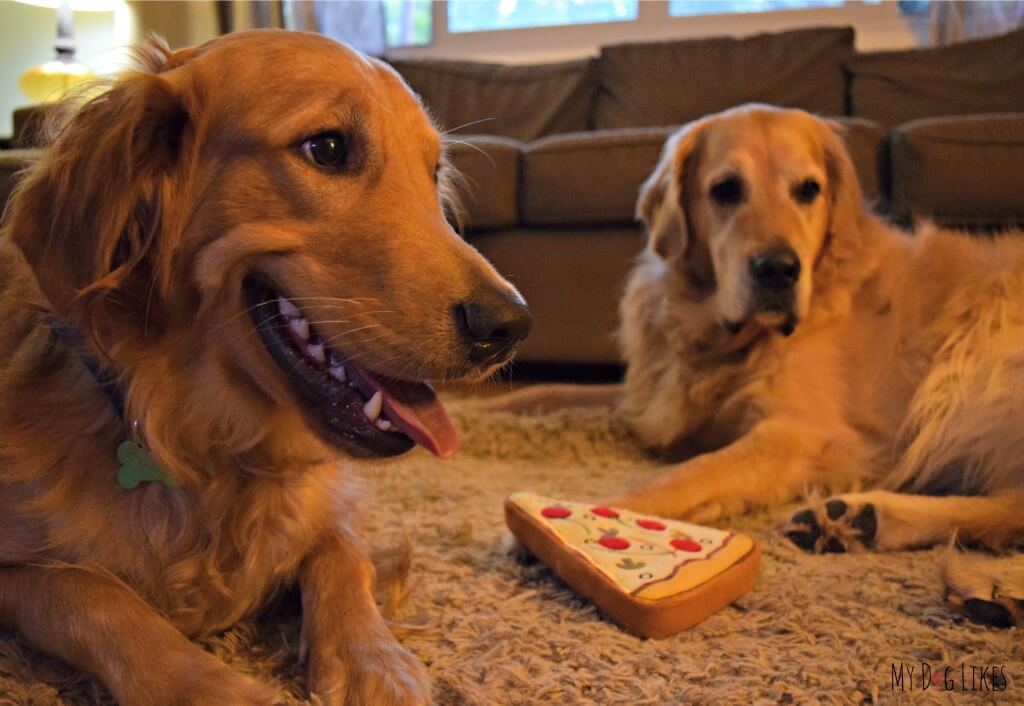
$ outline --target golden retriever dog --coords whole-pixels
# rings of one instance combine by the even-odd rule
[[[98,677],[122,705],[274,704],[273,690],[233,671],[189,639],[223,629],[259,609],[281,588],[297,582],[302,594],[302,653],[308,657],[308,688],[325,704],[426,704],[431,698],[426,670],[391,634],[373,598],[374,568],[356,532],[358,499],[349,488],[353,459],[391,457],[419,444],[444,458],[457,450],[458,434],[425,379],[484,375],[506,360],[531,323],[522,298],[448,225],[439,188],[446,180],[442,140],[412,93],[394,71],[322,36],[273,31],[234,34],[174,53],[155,41],[142,50],[144,65],[74,112],[21,183],[6,214],[0,253],[0,625],[18,631],[35,647]]]
[[[1024,537],[1024,233],[982,238],[921,225],[913,237],[895,229],[865,208],[857,179],[837,126],[802,111],[744,106],[688,124],[667,142],[658,166],[642,188],[637,209],[650,238],[628,281],[621,307],[621,342],[628,371],[621,387],[530,387],[482,404],[489,409],[520,410],[581,404],[612,403],[643,446],[682,460],[608,502],[646,512],[710,522],[722,516],[795,500],[809,487],[843,493],[794,514],[783,528],[794,542],[809,551],[896,550],[960,540],[1007,548]],[[946,567],[950,596],[979,620],[1004,625],[1024,622],[1024,563],[1018,558],[953,557]]]

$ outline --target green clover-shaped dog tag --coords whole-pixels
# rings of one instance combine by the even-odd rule
[[[121,464],[120,468],[117,474],[117,481],[120,486],[130,490],[136,488],[140,483],[157,481],[170,488],[177,487],[177,484],[148,452],[133,441],[125,441],[118,446],[117,457]]]

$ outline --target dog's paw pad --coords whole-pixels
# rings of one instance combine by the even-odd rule
[[[877,533],[878,525],[877,515],[874,505],[869,503],[865,505],[861,511],[850,520],[850,526],[859,531],[861,538],[869,548],[873,543]]]
[[[847,513],[848,507],[845,501],[838,499],[833,499],[825,502],[825,508],[828,519],[833,520],[837,520]]]
[[[997,602],[974,598],[969,598],[963,602],[962,608],[965,615],[973,622],[1000,628],[1008,628],[1014,625],[1013,615],[1007,607]]]
[[[820,507],[802,509],[790,517],[783,530],[787,537],[800,548],[813,553],[840,553],[873,547],[878,527],[877,512],[871,503],[860,505],[852,504],[841,498],[837,497],[828,500]]]
[[[846,545],[837,536],[832,536],[827,539],[821,550],[822,553],[846,553]]]
[[[821,529],[813,511],[808,508],[793,515],[790,519],[790,525],[786,529],[786,536],[799,547],[807,551],[814,551],[817,542],[821,535]]]

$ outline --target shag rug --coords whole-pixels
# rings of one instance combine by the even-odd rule
[[[539,563],[514,546],[503,527],[502,499],[516,490],[530,490],[567,499],[587,499],[609,494],[652,472],[656,464],[642,455],[602,412],[581,410],[533,418],[493,415],[459,418],[466,435],[459,457],[444,463],[419,450],[393,464],[364,474],[370,509],[365,535],[380,548],[407,541],[414,556],[404,619],[423,628],[401,633],[402,642],[429,666],[438,705],[619,704],[626,706],[686,704],[925,703],[1024,703],[1024,641],[1019,631],[984,628],[967,622],[943,604],[937,566],[942,550],[883,554],[805,555],[771,531],[784,509],[731,521],[731,527],[753,533],[762,544],[763,564],[757,589],[697,627],[660,642],[638,639],[619,630]],[[292,596],[266,615],[203,644],[235,668],[280,686],[283,704],[305,704],[303,670],[296,658],[298,619]],[[19,637],[0,632],[0,706],[111,704],[103,687],[28,647]],[[971,691],[972,666],[978,690],[982,667],[1001,669],[1008,682],[1003,692]],[[922,662],[935,674],[950,666],[954,691],[945,692],[941,682],[921,692]],[[905,669],[902,685],[894,685],[893,667]]]

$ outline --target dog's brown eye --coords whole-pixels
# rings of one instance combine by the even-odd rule
[[[730,176],[714,184],[710,190],[710,195],[713,200],[721,205],[733,205],[738,203],[744,198],[744,190],[742,181],[738,178],[734,176]]]
[[[334,170],[342,169],[346,166],[348,155],[347,145],[344,136],[336,133],[325,133],[308,139],[302,143],[302,150],[307,159],[322,168]]]
[[[808,178],[799,184],[794,191],[794,198],[799,202],[803,204],[809,204],[813,202],[821,192],[821,187],[818,181]]]

